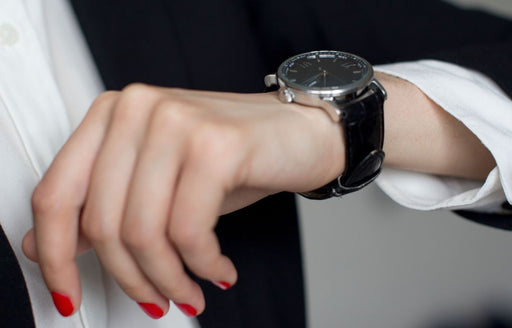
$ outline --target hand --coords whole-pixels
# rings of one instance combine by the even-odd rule
[[[94,102],[82,123],[61,150],[33,194],[34,228],[25,235],[23,246],[26,255],[39,263],[45,281],[62,315],[70,315],[80,306],[81,293],[78,270],[74,258],[92,247],[103,265],[125,292],[153,317],[159,317],[168,311],[170,298],[187,314],[194,315],[203,312],[205,304],[201,289],[184,271],[185,266],[198,276],[222,286],[234,285],[238,274],[231,260],[222,255],[214,229],[219,215],[238,209],[270,194],[284,190],[296,192],[312,190],[332,180],[343,171],[344,151],[340,125],[332,122],[323,111],[294,104],[281,104],[274,93],[260,94],[234,94],[159,88],[143,85],[132,85],[119,92],[105,92]]]

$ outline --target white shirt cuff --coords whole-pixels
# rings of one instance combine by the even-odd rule
[[[483,74],[449,63],[433,60],[424,60],[420,61],[399,63],[377,66],[375,70],[404,79],[416,85],[424,93],[441,107],[468,127],[490,151],[498,166],[490,172],[485,182],[425,174],[390,168],[384,168],[382,174],[377,180],[379,187],[394,200],[404,206],[420,210],[447,209],[471,209],[487,212],[501,212],[501,203],[507,199],[512,204],[512,158],[511,154],[512,136],[512,101],[495,83]]]

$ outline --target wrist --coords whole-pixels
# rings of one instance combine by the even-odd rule
[[[343,126],[338,122],[334,122],[325,111],[319,108],[296,103],[283,103],[278,98],[277,92],[266,92],[261,95],[264,102],[270,104],[275,108],[276,112],[287,116],[285,122],[293,122],[294,130],[288,132],[291,134],[300,134],[295,137],[295,141],[298,145],[299,157],[309,156],[308,162],[313,163],[308,167],[304,173],[304,183],[301,183],[301,188],[293,191],[298,192],[302,192],[316,189],[327,184],[337,178],[345,169],[345,143]],[[303,165],[298,159],[292,165]],[[276,142],[272,139],[267,142]]]
[[[324,176],[333,177],[333,170],[336,178],[325,185],[303,195],[310,198],[321,199],[342,195],[359,190],[371,182],[378,176],[384,157],[382,149],[383,141],[383,103],[386,98],[386,92],[374,76],[372,67],[366,60],[353,54],[337,51],[314,51],[294,56],[283,62],[279,67],[276,74],[266,75],[265,80],[266,87],[279,87],[278,96],[281,101],[287,103],[296,103],[322,109],[331,121],[330,126],[336,125],[336,137],[331,129],[327,128],[321,131],[331,133],[330,137],[321,140],[330,140],[330,145],[337,144],[339,148],[327,158],[328,167],[335,169],[325,171]],[[343,153],[338,152],[342,149]]]

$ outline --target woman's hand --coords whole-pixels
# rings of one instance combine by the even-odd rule
[[[198,276],[225,288],[237,282],[237,272],[230,259],[222,255],[214,229],[219,215],[238,209],[270,194],[281,191],[308,191],[323,185],[343,172],[344,149],[340,124],[332,123],[323,110],[279,102],[275,94],[235,94],[160,88],[137,84],[129,86],[122,91],[104,93],[94,103],[80,126],[61,150],[33,194],[34,229],[27,233],[23,245],[26,255],[39,263],[46,283],[60,312],[64,315],[71,315],[80,306],[81,292],[75,257],[93,247],[103,265],[128,295],[140,304],[151,317],[158,318],[168,311],[170,298],[188,315],[197,315],[205,309],[205,303],[201,289],[185,272],[185,267]]]
[[[279,102],[275,94],[236,94],[159,88],[139,84],[130,86],[120,92],[106,92],[97,99],[79,127],[59,153],[33,194],[34,228],[26,234],[23,246],[26,255],[39,263],[44,278],[61,313],[69,316],[80,304],[81,292],[75,257],[93,247],[104,266],[128,295],[153,317],[159,317],[168,311],[170,298],[186,313],[193,315],[201,313],[205,306],[202,291],[184,271],[185,266],[195,274],[224,288],[236,282],[237,274],[231,261],[222,255],[214,230],[219,215],[241,208],[269,194],[281,191],[308,191],[326,184],[343,172],[345,151],[341,124],[335,123],[320,109]],[[403,80],[382,74],[377,75],[389,94],[384,110],[386,136],[384,146],[387,165],[424,172],[470,178],[484,178],[495,165],[492,155],[463,124],[448,114],[413,85]]]

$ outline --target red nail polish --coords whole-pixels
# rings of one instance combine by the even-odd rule
[[[164,313],[164,312],[160,307],[155,304],[151,303],[139,303],[138,301],[138,304],[144,311],[147,315],[154,319],[158,319],[162,317]]]
[[[227,290],[231,288],[231,284],[227,282],[223,281],[215,281],[212,283],[218,287],[223,290]]]
[[[193,307],[192,306],[187,304],[183,304],[175,303],[176,306],[186,315],[192,317],[197,315],[197,310]]]
[[[70,298],[62,294],[55,292],[51,292],[51,295],[54,303],[57,309],[61,315],[66,317],[70,315],[74,312],[74,308]]]

